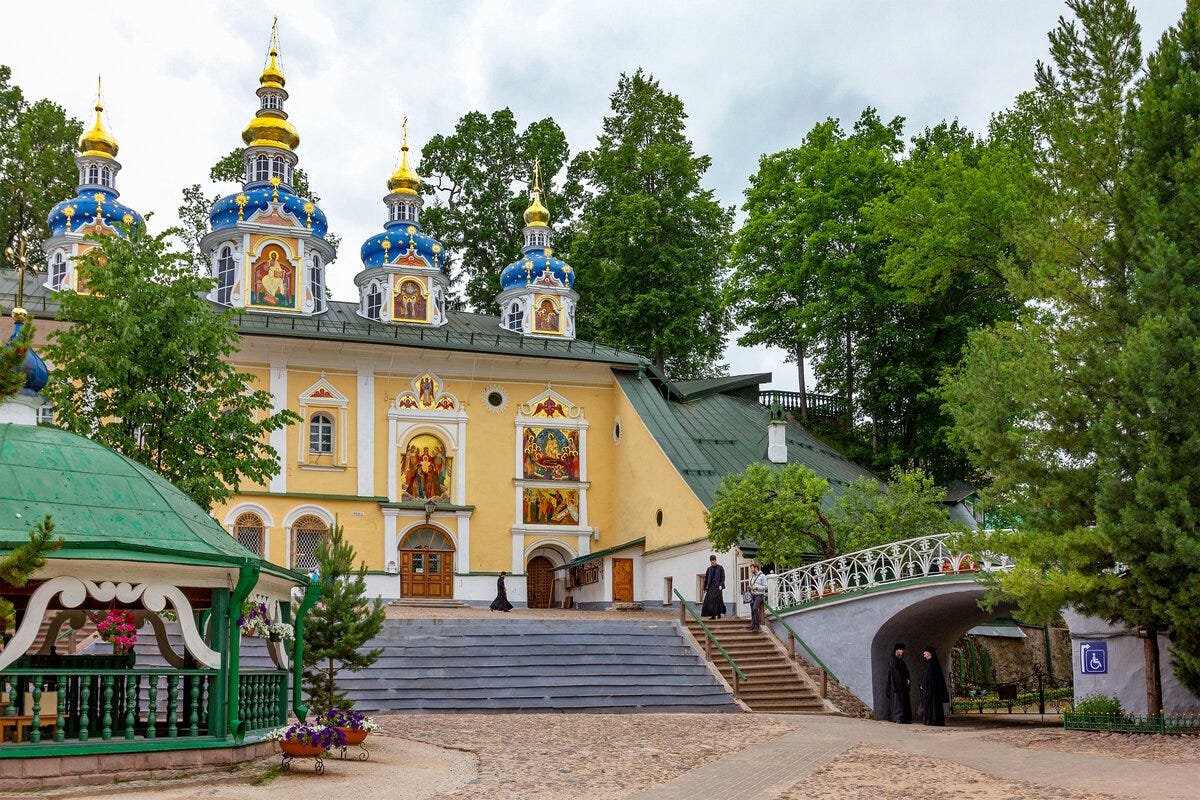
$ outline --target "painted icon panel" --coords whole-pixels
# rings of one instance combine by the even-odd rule
[[[523,438],[523,477],[529,479],[567,481],[580,481],[579,446],[579,430],[562,430],[554,428],[525,428]]]
[[[410,276],[396,276],[392,302],[392,317],[393,321],[429,323],[429,313],[428,290],[423,279]]]
[[[260,251],[251,267],[252,306],[266,309],[292,311],[298,310],[298,294],[296,288],[296,267],[289,261],[287,252],[277,244],[269,244]]]
[[[558,334],[562,333],[561,324],[561,314],[557,303],[549,297],[543,297],[536,302],[534,318],[534,332]]]
[[[569,489],[525,488],[523,492],[523,520],[525,524],[556,525],[579,525],[579,489]]]
[[[400,474],[403,500],[449,500],[453,457],[447,454],[442,441],[432,434],[418,434],[410,439],[401,457]]]

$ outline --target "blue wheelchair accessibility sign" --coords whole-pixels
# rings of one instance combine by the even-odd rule
[[[1107,674],[1107,642],[1082,642],[1080,646],[1080,658],[1081,670],[1083,674]]]

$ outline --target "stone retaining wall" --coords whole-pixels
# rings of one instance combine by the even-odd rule
[[[212,772],[228,771],[237,765],[266,758],[279,752],[273,740],[248,745],[197,749],[39,757],[0,760],[0,791],[41,789],[111,784],[117,781],[150,780],[174,778]]]

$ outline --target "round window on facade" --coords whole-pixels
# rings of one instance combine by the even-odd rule
[[[662,527],[664,517],[663,510],[658,508],[656,515],[656,523],[658,527]]]
[[[498,391],[488,392],[487,399],[488,404],[494,407],[501,407],[504,403],[504,396]]]
[[[482,393],[482,397],[486,409],[493,413],[500,413],[508,404],[508,396],[502,387],[493,385],[485,387]]]
[[[615,444],[621,442],[623,430],[619,418],[614,421],[613,432],[613,438]]]

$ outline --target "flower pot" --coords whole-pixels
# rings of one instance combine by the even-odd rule
[[[303,742],[291,740],[280,740],[279,743],[281,749],[284,754],[294,757],[308,757],[319,756],[324,752],[324,748]]]
[[[336,728],[343,733],[347,746],[353,746],[360,745],[365,739],[369,731],[343,727]]]

